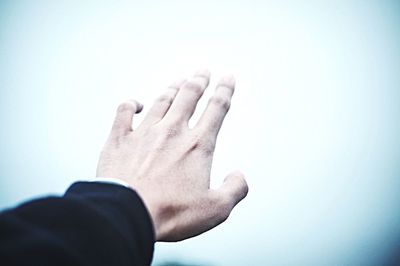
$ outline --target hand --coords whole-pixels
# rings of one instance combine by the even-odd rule
[[[143,106],[135,100],[128,101],[120,105],[109,137],[101,154],[97,170],[97,177],[112,177],[124,180],[140,195],[148,209],[152,219],[157,241],[179,241],[198,235],[216,226],[226,220],[234,206],[247,195],[248,189],[246,182],[242,174],[236,171],[228,175],[219,189],[214,190],[209,188],[210,182],[210,173],[217,135],[227,112],[228,112],[235,85],[234,78],[229,76],[222,78],[218,84],[216,89],[198,123],[194,128],[188,128],[188,122],[195,110],[198,101],[209,83],[210,75],[207,70],[200,70],[192,78],[174,83],[156,101],[141,124],[133,131],[132,126],[132,119],[135,113],[141,112]]]

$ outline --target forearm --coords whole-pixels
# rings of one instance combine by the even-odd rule
[[[149,265],[152,257],[154,242],[154,234],[150,218],[142,201],[134,191],[119,185],[85,182],[80,182],[72,185],[63,197],[50,197],[29,202],[18,207],[4,212],[0,215],[1,245],[0,250],[2,261],[7,260],[7,265],[108,265]]]

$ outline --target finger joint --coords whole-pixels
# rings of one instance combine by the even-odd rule
[[[229,111],[230,105],[231,103],[229,98],[220,96],[214,96],[210,98],[210,103],[219,107],[227,111],[228,109]]]

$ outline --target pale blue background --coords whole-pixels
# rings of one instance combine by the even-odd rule
[[[198,67],[209,66],[215,77],[225,72],[235,72],[238,85],[231,111],[221,132],[213,167],[213,186],[217,186],[229,171],[237,168],[245,172],[250,186],[248,198],[236,208],[225,224],[199,237],[176,244],[156,244],[154,264],[170,261],[201,265],[382,265],[400,246],[400,5],[398,1],[343,1],[0,1],[0,207],[13,206],[22,200],[50,193],[62,193],[74,180],[94,177],[98,155],[109,131],[117,104],[127,98],[137,98],[148,108],[152,101],[174,78],[189,75]]]

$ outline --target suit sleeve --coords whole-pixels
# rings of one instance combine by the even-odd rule
[[[28,202],[16,208],[4,211],[0,215],[0,264],[5,265],[111,265],[117,266],[121,265],[150,265],[153,253],[155,239],[152,221],[143,202],[134,190],[119,185],[93,182],[77,182],[72,185],[62,197],[49,197]]]

